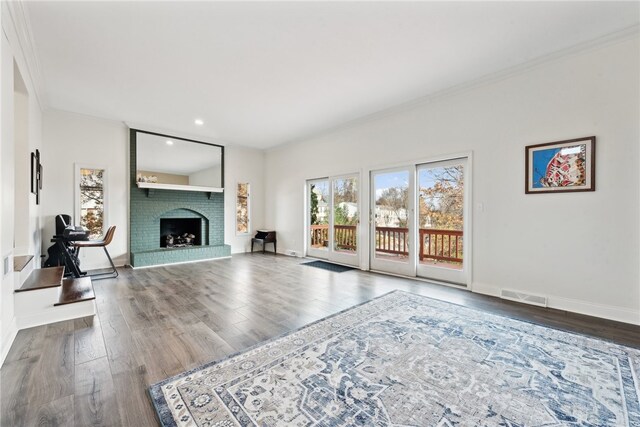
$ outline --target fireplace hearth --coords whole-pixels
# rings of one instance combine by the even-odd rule
[[[160,247],[165,248],[176,248],[198,246],[202,244],[201,238],[202,230],[202,220],[199,218],[160,218]]]

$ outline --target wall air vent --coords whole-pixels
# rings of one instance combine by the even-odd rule
[[[547,297],[538,295],[533,295],[517,291],[505,289],[502,289],[500,296],[501,298],[518,302],[539,306],[543,307],[547,307]]]

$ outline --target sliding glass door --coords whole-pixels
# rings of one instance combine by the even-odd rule
[[[468,190],[467,158],[455,159],[371,172],[371,198],[372,218],[370,232],[370,265],[373,270],[409,276],[416,276],[465,285],[468,283],[468,264],[466,260],[469,250],[465,236],[467,232]]]
[[[396,274],[409,275],[415,274],[415,247],[413,235],[413,204],[411,198],[414,193],[414,174],[415,168],[401,168],[371,172],[371,200],[372,212],[370,248],[371,259],[370,263],[372,269]]]
[[[466,195],[465,191],[466,159],[457,159],[448,161],[425,164],[417,166],[418,240],[418,252],[417,275],[421,277],[430,278],[456,283],[466,284],[467,280],[466,268],[464,264],[465,252],[465,219]]]
[[[330,183],[328,178],[323,179],[311,180],[307,182],[307,195],[308,211],[307,223],[308,227],[307,246],[307,255],[324,259],[328,258],[329,246],[329,219]]]
[[[307,225],[308,229],[307,240],[307,255],[343,264],[359,266],[358,235],[360,219],[358,177],[354,174],[312,180],[307,181]]]
[[[359,265],[358,250],[358,230],[360,219],[358,179],[355,174],[332,178],[332,202],[331,206],[332,218],[332,239],[333,245],[329,254],[329,260],[340,263],[354,265]]]

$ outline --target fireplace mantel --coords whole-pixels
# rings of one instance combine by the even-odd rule
[[[146,191],[147,198],[153,195],[153,190],[164,190],[187,191],[203,192],[208,193],[210,199],[211,197],[211,193],[222,193],[225,189],[217,187],[195,186],[189,185],[167,184],[159,183],[137,182],[137,187]]]

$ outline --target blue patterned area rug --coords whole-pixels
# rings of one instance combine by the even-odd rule
[[[479,311],[404,292],[396,291],[317,322],[226,359],[203,366],[151,386],[150,393],[162,424],[166,426],[230,427],[235,426],[417,426],[434,427],[599,426],[640,426],[639,378],[640,350]]]

